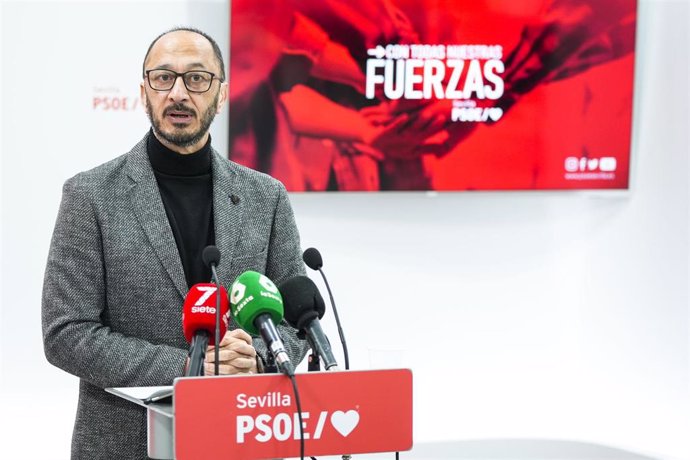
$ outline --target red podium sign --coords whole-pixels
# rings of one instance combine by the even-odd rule
[[[290,379],[282,375],[252,375],[248,376],[189,378],[177,379],[174,386],[175,453],[177,460],[220,459],[252,459],[298,457],[300,450],[299,420]],[[408,370],[382,370],[378,371],[351,371],[298,374],[296,378],[302,406],[306,456],[403,451],[412,449],[412,373]]]

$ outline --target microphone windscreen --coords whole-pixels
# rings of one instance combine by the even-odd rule
[[[288,323],[294,327],[301,330],[305,326],[312,320],[316,318],[322,318],[325,313],[325,303],[317,287],[313,281],[306,276],[296,276],[282,283],[279,288],[281,294],[284,302],[285,317]]]
[[[320,253],[317,249],[312,247],[304,251],[303,256],[303,260],[307,266],[313,270],[317,270],[323,266],[323,262],[322,257]]]
[[[216,299],[217,285],[210,283],[199,283],[192,286],[189,291],[184,301],[182,319],[183,332],[186,340],[190,343],[195,333],[202,330],[207,331],[210,337],[214,337],[215,333],[216,311]],[[228,298],[226,289],[220,285],[220,313],[221,317],[220,330],[220,339],[224,336],[227,329]]]
[[[210,268],[212,264],[217,266],[219,264],[221,255],[217,247],[213,245],[209,245],[204,248],[202,252],[202,260],[206,267]]]
[[[274,324],[281,323],[284,314],[282,297],[276,285],[266,276],[254,271],[247,271],[239,275],[231,287],[230,302],[231,314],[238,325],[243,329],[253,335],[259,335],[259,331],[254,323],[256,318],[263,314],[269,314]]]

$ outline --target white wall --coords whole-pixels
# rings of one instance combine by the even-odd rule
[[[687,0],[641,0],[639,8],[633,185],[627,194],[552,193],[378,194],[298,194],[291,196],[305,246],[320,248],[348,338],[353,369],[376,367],[382,358],[415,370],[415,442],[503,438],[567,439],[599,443],[665,458],[690,459],[690,286],[689,44],[690,4]],[[152,37],[173,24],[198,25],[223,41],[227,34],[227,6],[222,2],[49,2],[3,2],[0,12],[2,48],[0,145],[2,261],[0,323],[0,451],[13,453],[8,458],[64,459],[69,457],[69,441],[76,404],[77,379],[50,366],[43,357],[40,328],[40,293],[47,250],[64,179],[128,150],[148,128],[143,111],[105,112],[91,108],[94,95],[137,96],[141,58]],[[215,123],[214,144],[223,150],[226,118]],[[338,341],[331,314],[324,322],[332,341]],[[36,428],[44,433],[41,443],[34,442]]]

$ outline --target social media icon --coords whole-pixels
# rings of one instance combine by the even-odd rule
[[[574,172],[578,171],[579,163],[579,161],[577,157],[567,157],[565,160],[565,170],[569,172]]]
[[[611,172],[616,170],[617,166],[617,161],[615,157],[602,157],[599,161],[599,167],[601,171],[607,172]]]

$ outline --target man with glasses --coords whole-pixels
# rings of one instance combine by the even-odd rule
[[[210,270],[202,263],[201,252],[206,245],[215,244],[222,253],[218,273],[222,285],[229,286],[237,275],[247,270],[260,271],[277,283],[303,273],[299,236],[284,186],[270,177],[230,162],[212,149],[209,128],[226,101],[228,91],[222,55],[216,42],[202,31],[178,27],[159,36],[151,43],[144,60],[141,96],[153,128],[129,153],[66,181],[45,273],[42,312],[45,354],[51,363],[80,378],[79,402],[72,442],[72,459],[146,459],[146,411],[105,392],[102,388],[113,387],[168,385],[184,374],[188,347],[181,328],[182,303],[190,285],[210,281]],[[220,345],[221,374],[257,373],[267,352],[264,344],[232,325]],[[293,363],[298,363],[305,354],[304,342],[298,340],[293,329],[278,325]],[[205,373],[213,373],[213,352],[208,353]]]

